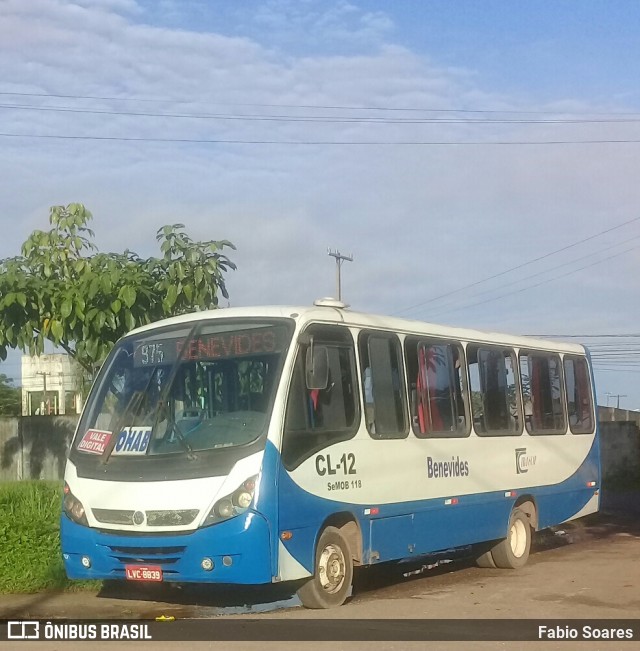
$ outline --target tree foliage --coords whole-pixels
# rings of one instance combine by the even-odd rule
[[[93,215],[81,204],[51,207],[49,219],[51,227],[49,231],[34,231],[23,244],[21,255],[0,261],[0,358],[5,360],[8,348],[16,348],[33,355],[43,354],[45,339],[63,348],[88,371],[104,359],[116,340],[135,327],[167,317],[191,311],[218,307],[218,293],[228,299],[224,273],[237,266],[221,251],[226,248],[236,249],[230,241],[193,241],[184,230],[184,224],[167,225],[159,229],[156,236],[162,256],[144,259],[130,249],[120,253],[100,253],[93,242],[94,232],[87,226]]]
[[[21,390],[13,385],[13,381],[4,374],[0,374],[0,416],[18,416],[21,412]]]

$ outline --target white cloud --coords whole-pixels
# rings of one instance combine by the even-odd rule
[[[270,42],[277,43],[282,47],[310,48],[327,47],[352,51],[363,46],[377,46],[381,38],[393,31],[393,23],[385,13],[366,11],[345,0],[338,0],[334,2],[319,3],[312,0],[269,0],[260,4],[256,12],[247,19],[247,30],[254,24],[264,35],[265,31]]]
[[[141,13],[142,9],[136,0],[68,0],[68,3],[72,5],[76,5],[93,10],[103,10],[109,12],[123,13],[136,15]]]

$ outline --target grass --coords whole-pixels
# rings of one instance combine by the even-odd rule
[[[17,481],[0,484],[0,575],[0,593],[31,593],[51,589],[82,589],[99,587],[99,582],[71,582],[66,577],[61,556],[59,530],[62,496],[62,483],[47,481]]]

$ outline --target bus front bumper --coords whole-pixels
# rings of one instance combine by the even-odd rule
[[[268,522],[254,511],[212,526],[185,533],[159,533],[155,535],[129,535],[125,532],[108,532],[76,524],[63,513],[61,521],[61,543],[65,568],[68,577],[72,579],[126,579],[125,566],[150,566],[162,568],[162,581],[175,582],[208,582],[238,584],[259,584],[270,583],[272,579],[270,556],[270,534]],[[205,570],[202,566],[205,559],[213,561],[213,569]]]

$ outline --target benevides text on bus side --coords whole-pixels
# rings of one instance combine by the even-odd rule
[[[428,455],[427,460],[427,472],[428,478],[459,477],[469,476],[469,465],[468,461],[459,459],[461,457],[452,457],[450,461],[437,461]]]

